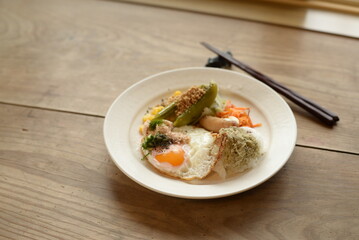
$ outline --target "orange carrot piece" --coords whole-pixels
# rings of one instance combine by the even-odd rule
[[[253,128],[256,127],[262,126],[262,124],[253,124],[251,119],[249,116],[250,112],[250,108],[246,107],[236,107],[236,106],[232,104],[230,100],[227,100],[225,106],[224,110],[221,112],[217,113],[217,116],[223,118],[227,118],[231,116],[235,117],[239,120],[240,124],[238,125],[243,126],[245,126]]]

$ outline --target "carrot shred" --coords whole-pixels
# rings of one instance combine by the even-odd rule
[[[249,115],[250,111],[250,109],[246,107],[236,107],[236,106],[232,104],[230,100],[227,100],[225,104],[224,110],[222,112],[218,112],[217,115],[218,117],[222,118],[226,118],[231,117],[229,116],[236,117],[239,121],[239,126],[244,126],[253,128],[262,126],[262,124],[261,123],[253,124],[251,119]]]

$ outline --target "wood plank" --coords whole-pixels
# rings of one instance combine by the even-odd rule
[[[0,110],[0,205],[0,238],[17,239],[182,239],[216,239],[220,238],[229,239],[355,239],[359,233],[359,214],[357,206],[359,177],[359,157],[355,155],[297,147],[289,161],[283,169],[267,182],[250,191],[230,197],[212,200],[186,200],[164,196],[150,191],[138,185],[121,173],[111,161],[106,151],[102,137],[102,129],[103,119],[86,116],[27,108],[1,105]]]
[[[169,1],[163,0],[113,0],[118,1],[127,2],[174,9],[178,9],[182,10],[228,17],[237,18],[266,23],[292,27],[314,31],[351,37],[359,38],[359,34],[357,30],[359,22],[358,13],[359,15],[359,8],[353,4],[348,5],[333,3],[324,3],[320,1],[284,0],[259,0],[255,1],[251,0],[223,0],[219,1],[213,0],[193,0],[189,1],[173,0]]]
[[[222,49],[230,49],[236,57],[307,97],[339,114],[341,120],[338,126],[331,130],[322,126],[301,110],[294,107],[295,114],[298,122],[298,144],[303,145],[359,153],[356,136],[359,134],[358,113],[359,98],[358,93],[359,42],[354,39],[345,38],[239,20],[150,7],[107,1],[57,1],[32,0],[32,4],[27,4],[22,0],[3,1],[0,16],[2,40],[0,46],[0,102],[18,104],[90,114],[103,116],[114,99],[127,88],[141,79],[155,73],[176,68],[198,66],[203,66],[211,54],[198,43],[205,40]]]
[[[323,0],[325,1],[309,0],[291,0],[287,1],[283,0],[262,0],[265,2],[279,3],[285,5],[289,5],[299,7],[311,8],[315,8],[327,10],[332,11],[338,11],[353,14],[359,14],[359,7],[358,9],[359,3],[356,1],[342,1],[344,0],[339,1]]]

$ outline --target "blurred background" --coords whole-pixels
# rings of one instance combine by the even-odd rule
[[[193,11],[238,18],[300,28],[358,38],[359,36],[359,0],[220,0],[162,0],[119,0],[119,1],[145,4]]]

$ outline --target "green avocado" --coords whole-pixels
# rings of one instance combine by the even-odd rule
[[[214,102],[217,95],[218,88],[216,83],[215,82],[211,82],[208,86],[204,86],[206,89],[206,91],[200,100],[199,100],[194,104],[187,109],[184,113],[177,117],[175,121],[174,122],[174,127],[178,127],[186,125],[196,123],[194,122],[198,121],[201,116],[203,111],[206,107],[210,107],[213,103]]]

